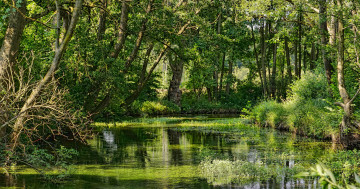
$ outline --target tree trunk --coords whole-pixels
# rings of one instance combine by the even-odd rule
[[[355,23],[352,23],[352,28],[354,35],[353,43],[354,47],[354,49],[356,57],[356,61],[357,65],[359,65],[360,67],[360,59],[358,50],[357,45],[357,33],[358,31]],[[357,13],[356,8],[355,6],[353,11],[352,9],[352,16],[355,17],[356,17]]]
[[[12,150],[17,146],[18,138],[21,133],[21,131],[26,120],[27,115],[27,111],[32,107],[36,99],[37,99],[45,85],[53,78],[54,74],[58,67],[62,56],[65,52],[68,44],[69,43],[75,29],[77,22],[79,18],[83,2],[83,0],[76,0],[72,17],[71,22],[64,38],[61,44],[59,44],[59,39],[60,33],[57,34],[57,38],[55,44],[55,54],[51,64],[51,66],[46,74],[43,79],[38,82],[27,99],[25,103],[22,107],[18,117],[13,127],[12,140]],[[58,10],[57,23],[57,27],[60,28],[60,20],[59,11]],[[57,0],[57,7],[59,7]]]
[[[226,53],[224,52],[223,54],[222,63],[220,77],[220,83],[219,90],[219,94],[218,98],[220,99],[222,94],[223,82],[223,78],[225,66],[225,59]]]
[[[289,79],[288,85],[291,82],[292,78],[291,60],[290,59],[290,51],[288,45],[288,38],[286,35],[285,40],[285,46],[286,60],[287,68],[287,72]]]
[[[304,44],[303,55],[303,67],[304,73],[306,71],[307,67],[306,58],[308,55],[306,44]]]
[[[216,99],[218,96],[218,86],[219,88],[218,83],[218,71],[216,70],[214,70],[213,73],[214,86],[213,87],[213,97],[216,101]]]
[[[233,75],[232,76],[233,68],[233,62],[231,61],[229,61],[229,68],[227,78],[226,89],[226,93],[228,96],[230,92],[230,88]]]
[[[206,89],[208,97],[208,101],[211,102],[212,100],[212,92],[210,87],[206,87]]]
[[[218,67],[221,63],[221,56],[220,51],[218,51],[217,64],[217,66],[215,66],[215,69],[213,73],[213,78],[215,82],[215,85],[213,87],[213,98],[215,99],[219,97],[219,86],[218,79],[219,81],[218,75],[218,71],[217,69]],[[217,34],[221,34],[222,25],[222,9],[220,6],[219,11],[220,11],[218,20],[217,25]]]
[[[154,43],[151,43],[149,47],[146,52],[145,57],[143,64],[142,71],[141,69],[140,77],[138,83],[137,88],[130,96],[125,99],[124,106],[127,107],[129,106],[137,99],[145,85],[146,81],[147,68],[148,66],[151,53],[153,51]]]
[[[0,51],[0,81],[7,78],[9,73],[7,73],[12,67],[16,61],[16,57],[18,53],[20,45],[20,43],[24,28],[26,24],[26,19],[23,15],[27,14],[26,4],[27,0],[23,0],[20,5],[22,5],[17,9],[19,10],[13,10],[13,8],[11,8],[12,10],[9,16],[8,25],[4,38]]]
[[[156,60],[155,60],[153,65],[150,69],[142,84],[137,87],[137,89],[133,92],[131,96],[127,97],[122,105],[126,107],[136,100],[141,93],[147,82],[150,78],[155,69],[169,48],[171,44],[169,43],[165,43],[163,48],[158,55]],[[102,104],[104,103],[102,102],[106,102],[105,106],[100,106],[104,108],[96,108],[92,111],[91,111],[93,116],[97,114],[103,110],[103,109],[109,105],[110,101],[105,98],[109,95],[106,95],[104,99],[99,103]],[[190,21],[188,21],[181,27],[177,33],[177,35],[180,35],[184,33],[188,27],[190,23]],[[112,91],[111,90],[106,94],[110,94],[111,96]],[[197,14],[201,11],[196,11],[195,14]],[[153,0],[150,0],[150,2],[153,2]],[[123,2],[124,5],[125,0]]]
[[[302,66],[301,62],[302,58],[302,48],[301,50],[302,44],[301,46],[302,38],[302,23],[301,25],[302,19],[302,14],[300,10],[299,13],[299,17],[298,30],[299,28],[298,35],[298,43],[299,47],[298,49],[299,53],[298,64],[298,74],[297,76],[299,80],[301,77]]]
[[[138,54],[139,49],[140,49],[141,44],[145,34],[146,29],[146,25],[148,21],[148,20],[146,17],[142,22],[141,28],[138,34],[138,36],[136,40],[134,48],[130,55],[127,59],[125,63],[125,68],[124,72],[126,73],[130,67],[132,63],[135,59]],[[146,14],[149,14],[152,8],[152,3],[153,5],[154,0],[149,0],[149,2],[146,10]]]
[[[99,22],[97,32],[97,40],[99,40],[99,41],[103,39],[103,36],[105,32],[106,26],[106,18],[107,14],[105,10],[103,10],[107,8],[108,1],[107,3],[108,0],[101,0],[101,4],[102,8],[100,8]]]
[[[281,98],[285,98],[286,86],[286,82],[284,74],[285,64],[285,57],[282,56],[280,68],[281,75],[281,79],[278,95],[277,95],[279,100],[281,100]]]
[[[316,54],[315,50],[316,52],[315,44],[313,41],[312,43],[310,57],[311,60],[310,63],[309,67],[310,65],[310,70],[314,70],[315,68]]]
[[[276,92],[277,88],[276,83],[276,75],[277,69],[276,71],[277,65],[276,67],[277,57],[277,46],[276,42],[273,46],[273,63],[272,67],[271,82],[271,88],[272,98],[276,99]]]
[[[344,106],[343,106],[345,114],[344,114],[340,129],[341,133],[341,136],[343,136],[345,131],[349,125],[349,120],[352,114],[351,109],[348,103],[350,100],[350,98],[345,87],[344,70],[344,32],[342,16],[342,11],[341,10],[337,13],[339,14],[338,25],[338,38],[337,59],[337,71],[338,77],[337,75],[339,93],[342,99]],[[337,3],[340,8],[342,8],[342,0],[337,0]],[[340,140],[345,140],[345,138],[341,137],[342,139]]]
[[[299,72],[298,65],[298,49],[297,51],[298,47],[298,40],[295,39],[294,50],[294,57],[295,73],[295,78],[298,78],[299,73],[297,72]]]
[[[327,18],[326,14],[327,14],[326,0],[320,0],[319,3],[320,10],[319,11],[320,28],[321,36],[321,42],[322,46],[321,50],[323,65],[324,63],[325,72],[328,84],[330,85],[331,83],[331,77],[334,69],[332,66],[329,58],[328,55],[329,52],[327,52],[326,47],[328,45],[328,41],[327,24]],[[332,39],[335,35],[335,33],[333,34],[330,33],[330,38]],[[331,44],[332,43],[336,40],[331,40]]]
[[[123,0],[122,5],[121,21],[118,36],[118,42],[115,46],[115,50],[110,55],[110,57],[115,58],[117,58],[121,50],[124,46],[126,37],[128,17],[129,11],[129,7],[128,2],[125,1],[127,0]],[[125,74],[127,73],[133,61],[134,61],[137,56],[144,37],[146,29],[146,25],[149,19],[145,18],[142,22],[141,28],[138,34],[138,36],[135,42],[135,46],[130,54],[126,59],[125,66],[125,68],[123,72]],[[100,111],[107,107],[111,100],[112,96],[112,89],[109,89],[111,90],[107,92],[105,96],[100,102],[91,112],[92,114],[96,114]],[[154,0],[149,0],[149,2],[146,9],[146,13],[149,14],[152,9],[151,10],[153,3]],[[128,100],[132,102],[135,100],[135,99],[133,100]],[[140,91],[141,91],[143,87],[141,87]],[[127,102],[124,103],[127,104]]]
[[[119,28],[117,42],[115,46],[114,50],[115,51],[110,54],[110,57],[115,58],[117,58],[125,43],[125,41],[127,34],[128,16],[129,6],[127,1],[126,0],[122,0],[121,18],[120,22],[120,26]]]
[[[181,107],[181,102],[182,90],[181,92],[180,87],[183,71],[183,61],[177,57],[174,58],[174,59],[170,56],[172,56],[169,52],[168,54],[170,67],[172,71],[172,79],[170,82],[170,84],[168,92],[168,100],[176,104]]]
[[[264,21],[262,21],[260,28],[260,32],[261,40],[260,38],[261,52],[261,62],[263,81],[263,92],[265,97],[269,95],[268,90],[267,86],[268,86],[267,82],[266,65],[266,47],[264,29]]]
[[[264,89],[263,78],[262,77],[261,66],[259,60],[257,51],[256,46],[256,41],[254,33],[252,21],[251,24],[251,31],[253,44],[254,52],[255,59],[257,67],[257,70],[260,78],[261,84],[262,89]],[[265,98],[265,94],[266,95],[264,90],[263,91],[263,95]]]
[[[336,15],[331,15],[330,26],[328,26],[330,27],[325,29],[327,30],[328,28],[329,37],[329,44],[334,47],[335,47],[336,40],[337,36],[336,37],[337,24],[337,20]],[[335,7],[336,5],[335,0],[329,0],[329,3],[333,3]],[[324,15],[325,13],[324,17],[326,14],[326,4],[323,4],[325,5],[324,9],[325,7]],[[325,0],[320,0],[323,1]],[[324,2],[326,3],[326,1]],[[326,17],[325,18],[326,20]]]
[[[337,0],[337,4],[339,8],[338,15],[338,37],[337,60],[337,77],[339,93],[342,99],[342,103],[338,103],[343,107],[344,113],[340,126],[340,142],[346,147],[353,147],[359,142],[358,129],[358,125],[355,124],[352,116],[353,110],[351,104],[358,94],[359,94],[360,88],[351,100],[345,86],[344,65],[344,29],[343,12],[342,7],[343,9],[343,4],[342,0]]]

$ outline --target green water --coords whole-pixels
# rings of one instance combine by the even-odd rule
[[[200,117],[195,118],[174,118],[144,119],[134,121],[125,124],[97,124],[97,135],[92,139],[88,141],[88,147],[80,144],[70,144],[80,152],[77,162],[73,167],[72,177],[62,184],[54,184],[43,181],[40,176],[27,169],[18,171],[18,173],[10,177],[0,176],[0,187],[53,188],[84,188],[88,189],[97,188],[320,188],[316,180],[305,180],[293,178],[289,173],[296,172],[299,168],[311,166],[317,159],[332,153],[331,144],[297,136],[287,133],[242,124],[244,120],[231,118],[213,118]],[[243,178],[244,173],[235,176],[223,171],[221,165],[215,168],[219,172],[214,173],[208,168],[201,167],[206,159],[212,162],[219,160],[226,163],[240,161],[258,165],[267,170],[276,173],[269,178],[264,179],[255,172],[251,178]],[[254,171],[250,165],[250,169],[240,169],[245,172]],[[209,174],[213,174],[210,179]]]

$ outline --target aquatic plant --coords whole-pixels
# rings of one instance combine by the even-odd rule
[[[294,175],[302,170],[301,166],[297,165],[291,168],[278,164],[268,165],[261,161],[251,162],[247,161],[239,160],[232,161],[228,159],[212,159],[209,157],[203,161],[199,164],[202,173],[202,177],[207,179],[208,182],[214,185],[219,185],[230,184],[234,183],[245,184],[250,182],[261,181],[267,181],[271,179],[279,179],[283,176],[289,176]]]

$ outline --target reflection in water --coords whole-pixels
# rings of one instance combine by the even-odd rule
[[[135,127],[112,128],[104,130],[95,138],[89,141],[91,153],[82,153],[78,167],[78,172],[74,182],[66,183],[62,188],[99,188],[98,186],[109,188],[173,188],[177,187],[184,188],[244,188],[249,189],[272,188],[315,188],[319,187],[317,180],[299,180],[288,178],[284,175],[279,175],[280,179],[275,179],[236,184],[232,183],[214,186],[201,177],[198,164],[208,156],[215,158],[224,158],[231,161],[238,160],[247,161],[252,163],[261,162],[265,164],[277,164],[292,169],[297,163],[310,162],[326,153],[327,145],[318,142],[312,146],[312,141],[265,129],[259,129],[249,132],[233,132],[225,134],[203,132],[201,128],[183,130],[165,125],[164,127]],[[34,176],[20,176],[15,180],[0,178],[0,186],[27,186],[31,188],[43,188],[49,185],[34,182]],[[1,179],[13,183],[2,184]],[[51,188],[61,187],[58,185],[54,186],[50,184]],[[92,161],[92,165],[85,165]],[[107,164],[101,164],[97,162],[104,162]]]
[[[113,133],[111,132],[113,131],[105,131],[104,129],[103,134],[103,139],[106,143],[105,149],[106,147],[108,150],[113,152],[117,150],[117,144],[115,142],[115,137]]]

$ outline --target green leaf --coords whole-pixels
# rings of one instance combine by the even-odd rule
[[[294,177],[299,178],[307,177],[311,175],[310,174],[309,172],[301,172],[295,175],[294,176]]]
[[[331,171],[325,167],[323,167],[323,168],[325,172],[330,178],[333,183],[336,183],[336,181],[335,177]]]
[[[347,186],[351,189],[357,189],[359,188],[353,185],[349,185]]]
[[[322,171],[323,170],[320,164],[317,164],[316,167],[316,171],[317,171],[319,175],[324,175]]]
[[[355,172],[355,181],[360,184],[360,178]]]

